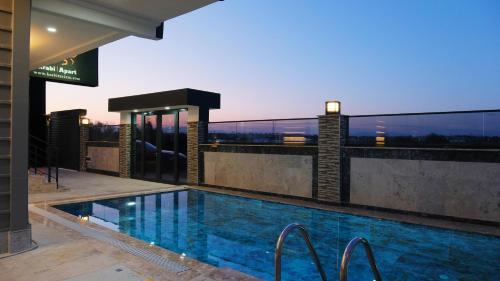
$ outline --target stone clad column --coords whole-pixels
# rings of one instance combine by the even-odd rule
[[[89,125],[87,124],[80,124],[80,171],[86,171],[87,169],[87,143],[89,140]]]
[[[188,121],[187,144],[187,180],[188,184],[197,185],[202,182],[202,155],[200,155],[199,144],[205,143],[207,138],[208,128],[209,112],[208,108],[201,108],[193,106],[188,108]]]
[[[343,146],[345,141],[345,135],[347,126],[345,117],[338,114],[330,114],[319,116],[318,158],[318,200],[340,203],[341,201],[341,146]]]
[[[28,128],[29,118],[29,53],[31,0],[5,0],[0,2],[0,20],[2,24],[0,28],[0,35],[2,39],[0,46],[0,144],[1,151],[0,156],[0,253],[7,252],[14,253],[28,249],[32,246],[31,239],[31,228],[28,218],[28,144],[29,132]]]
[[[201,160],[199,148],[199,144],[206,142],[206,137],[208,126],[208,122],[204,121],[196,121],[194,122],[188,122],[187,145],[187,180],[189,184],[197,185],[201,183],[201,171],[200,173],[201,165],[200,160]]]
[[[131,113],[122,112],[120,117],[119,140],[119,173],[120,177],[125,178],[131,178],[131,143],[132,139],[131,136],[132,132],[131,119]]]

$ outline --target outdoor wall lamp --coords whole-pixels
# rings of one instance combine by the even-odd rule
[[[89,125],[90,121],[88,118],[81,118],[81,125]]]
[[[338,101],[327,101],[326,104],[326,113],[327,115],[332,114],[340,114],[341,108],[341,103]]]
[[[56,28],[52,26],[49,26],[46,28],[48,32],[52,33],[56,33],[57,32],[57,28]]]

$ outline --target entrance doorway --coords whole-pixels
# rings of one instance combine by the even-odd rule
[[[132,169],[132,177],[139,179],[171,183],[185,183],[187,180],[187,120],[188,112],[184,109],[171,110],[137,113],[132,114],[132,155],[131,159]]]

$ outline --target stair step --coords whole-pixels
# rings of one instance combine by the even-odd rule
[[[0,154],[0,160],[7,160],[11,158],[10,155],[11,154]]]
[[[3,123],[9,123],[12,121],[9,119],[0,119],[0,124]]]
[[[0,44],[0,49],[11,51],[12,49],[12,47],[10,45]]]
[[[10,214],[10,210],[0,210],[0,215]]]
[[[8,191],[3,191],[5,192],[0,192],[0,196],[9,196],[10,194],[10,192]]]
[[[0,63],[0,69],[11,70],[11,64],[4,63]]]
[[[10,178],[10,174],[0,174],[0,178]]]
[[[10,105],[11,103],[11,101],[9,100],[0,100],[0,104],[3,105]]]
[[[11,83],[9,82],[4,81],[0,81],[0,87],[10,87],[11,85]]]
[[[0,12],[6,13],[8,14],[12,14],[12,11],[6,7],[0,7]]]
[[[0,137],[0,141],[9,141],[12,139],[9,137]]]
[[[12,28],[8,26],[6,26],[0,25],[0,31],[8,32],[12,32]]]

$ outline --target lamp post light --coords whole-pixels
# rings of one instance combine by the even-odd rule
[[[90,121],[88,118],[81,118],[80,122],[81,120],[81,125],[89,125]]]
[[[336,114],[340,114],[341,110],[341,103],[338,101],[328,101],[326,102],[325,111],[326,115]]]

